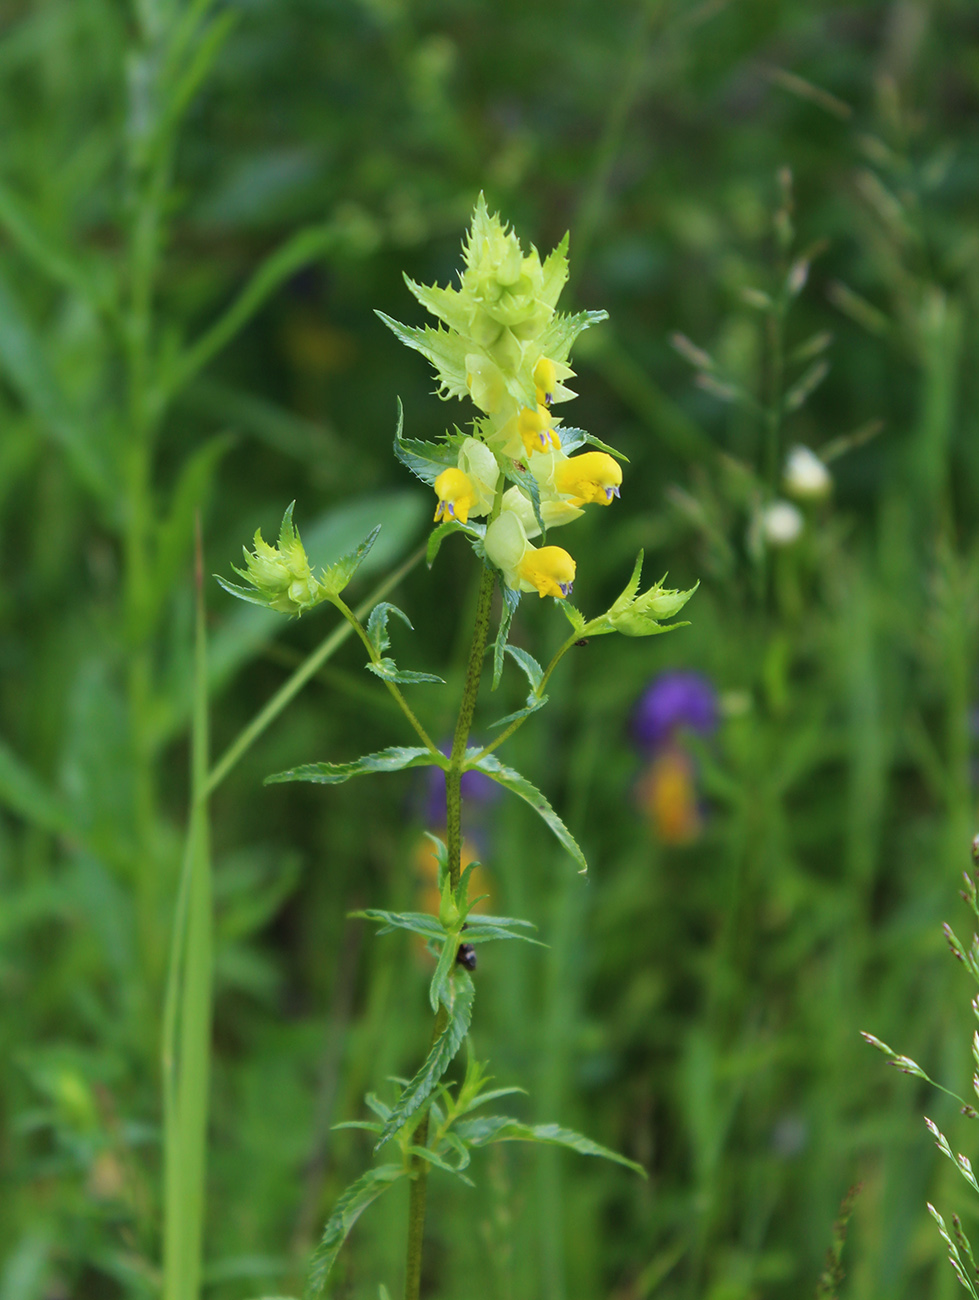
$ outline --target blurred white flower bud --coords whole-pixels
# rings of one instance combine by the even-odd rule
[[[824,499],[832,489],[832,478],[826,466],[820,458],[806,446],[796,445],[789,452],[785,466],[783,484],[785,491],[797,500],[812,501]]]

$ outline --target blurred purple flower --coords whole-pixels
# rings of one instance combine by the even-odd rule
[[[437,828],[445,826],[447,813],[445,772],[441,768],[431,767],[427,773],[424,818],[426,825]],[[481,772],[472,770],[463,773],[461,779],[461,791],[465,813],[466,804],[486,805],[491,803],[499,796],[499,789],[495,782]]]
[[[694,671],[670,670],[657,676],[639,699],[633,718],[633,735],[638,746],[646,752],[658,751],[671,741],[679,729],[687,729],[707,736],[716,729],[718,721],[718,704],[716,691],[707,676]]]

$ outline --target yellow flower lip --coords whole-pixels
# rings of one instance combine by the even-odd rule
[[[607,505],[621,494],[622,471],[617,462],[606,453],[597,451],[582,454],[565,460],[556,467],[554,475],[555,486],[560,493],[571,497],[574,505],[578,506],[588,503]]]
[[[519,578],[538,591],[540,598],[550,595],[558,599],[567,598],[572,592],[576,569],[575,560],[562,547],[546,546],[541,548],[529,548],[518,566]]]
[[[551,360],[545,357],[541,357],[534,368],[533,377],[536,388],[537,403],[549,407],[552,403],[557,381],[555,366]]]
[[[550,445],[556,448],[560,448],[560,440],[556,430],[552,427],[549,409],[539,402],[536,411],[526,406],[519,413],[517,421],[517,429],[528,456],[537,451],[545,450]]]
[[[433,485],[439,500],[434,517],[434,522],[457,520],[463,523],[467,522],[470,511],[476,503],[476,490],[468,475],[457,468],[449,467],[437,476]]]

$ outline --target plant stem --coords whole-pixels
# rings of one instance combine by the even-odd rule
[[[538,694],[542,694],[553,672],[564,655],[578,641],[578,633],[571,634],[559,648],[553,657],[543,675],[538,690]],[[510,723],[496,739],[482,748],[476,758],[481,758],[497,749],[519,729],[530,715],[527,715]]]
[[[433,755],[437,756],[441,765],[445,758],[432,741],[395,682],[385,678],[381,678],[420,739]],[[338,595],[332,601],[361,640],[367,650],[372,665],[380,665],[381,655],[377,652],[361,622]]]
[[[458,887],[461,875],[461,778],[468,739],[481,678],[489,627],[495,577],[492,570],[484,565],[482,569],[472,639],[463,691],[446,778],[447,806],[447,849],[451,885],[454,890]],[[427,1190],[428,1162],[416,1155],[412,1157],[412,1175],[409,1204],[404,1300],[419,1300]],[[412,1138],[413,1145],[423,1147],[428,1141],[429,1115],[427,1110]],[[447,1013],[444,1006],[439,1006],[432,1039],[436,1040],[445,1027]]]
[[[285,708],[308,681],[354,631],[354,623],[347,622],[334,629],[293,673],[252,720],[245,726],[212,769],[206,780],[204,790],[208,796],[217,788],[255,741]],[[374,590],[354,612],[358,620],[368,613],[375,604],[382,599],[418,564],[426,553],[423,545]]]
[[[494,573],[488,566],[483,566],[467,673],[446,776],[447,816],[447,844],[450,878],[453,891],[458,887],[461,874],[461,778],[471,724],[480,682],[489,627],[494,580]]]

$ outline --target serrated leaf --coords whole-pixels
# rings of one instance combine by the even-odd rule
[[[270,599],[257,593],[254,589],[244,588],[227,580],[221,575],[215,574],[214,577],[223,590],[235,597],[248,603],[254,604],[266,609],[270,608]],[[245,576],[237,566],[232,565],[236,572]]]
[[[279,550],[283,551],[295,544],[298,540],[298,534],[293,522],[293,516],[296,503],[294,499],[285,510],[280,526],[277,545]]]
[[[437,369],[439,381],[439,395],[443,397],[468,397],[467,375],[465,361],[465,344],[460,336],[440,327],[434,328],[427,326],[416,328],[406,326],[377,310],[376,315],[381,319],[403,344],[420,353]]]
[[[379,524],[369,534],[355,549],[325,569],[321,581],[324,588],[330,596],[339,596],[352,579],[357,570],[375,542],[381,527]]]
[[[445,938],[446,932],[439,919],[429,913],[411,912],[393,912],[380,909],[368,909],[349,913],[349,918],[366,919],[384,926],[377,933],[381,935],[401,929],[417,933],[425,937],[440,940]]]
[[[515,770],[500,763],[492,753],[477,758],[480,752],[477,748],[467,751],[467,760],[464,770],[477,769],[527,802],[547,824],[567,851],[580,866],[582,872],[587,872],[587,863],[581,850],[571,833],[545,797],[532,783]]]
[[[608,319],[608,313],[603,310],[598,311],[585,311],[571,315],[559,314],[555,315],[540,337],[539,344],[542,354],[554,360],[565,361],[577,337],[586,329]]]
[[[331,1131],[353,1130],[373,1132],[375,1135],[380,1133],[383,1126],[380,1122],[374,1121],[345,1121],[334,1124],[330,1126]]]
[[[377,664],[369,663],[365,665],[368,670],[383,680],[396,683],[407,684],[428,683],[445,684],[444,679],[436,675],[410,670],[400,670],[392,658],[384,658]]]
[[[512,619],[520,600],[520,592],[500,581],[502,604],[500,622],[496,639],[494,643],[492,689],[496,691],[502,676],[505,649]]]
[[[457,971],[454,982],[454,995],[448,1008],[447,1024],[433,1046],[423,1065],[404,1089],[395,1106],[375,1149],[379,1148],[404,1126],[423,1105],[433,1092],[457,1053],[468,1031],[471,1020],[474,995],[474,984],[465,971]]]
[[[532,692],[536,693],[540,688],[543,678],[544,670],[535,658],[523,649],[512,645],[507,645],[506,651],[524,672],[530,685]]]
[[[520,463],[508,458],[505,461],[505,477],[519,485],[530,499],[536,521],[542,535],[547,535],[541,511],[540,487],[536,479],[529,469],[521,467]]]
[[[309,1275],[304,1293],[304,1300],[317,1300],[322,1295],[327,1279],[341,1247],[353,1226],[363,1211],[395,1182],[407,1174],[402,1165],[387,1164],[368,1171],[341,1195],[326,1225],[323,1236],[312,1256]]]
[[[583,614],[567,600],[563,600],[559,602],[559,607],[565,615],[574,630],[579,637],[583,634],[586,626],[586,620]]]
[[[495,730],[527,717],[543,708],[549,701],[549,696],[545,695],[522,708],[497,720],[490,724],[490,729]]]
[[[404,438],[397,436],[394,445],[396,459],[425,484],[431,486],[439,475],[447,468],[457,467],[458,449],[450,443],[440,443]]]
[[[458,934],[449,934],[443,941],[434,973],[430,982],[429,995],[430,1004],[433,1011],[437,1011],[440,1004],[444,1004],[448,1010],[451,999],[450,978],[455,967],[458,953],[459,939]]]
[[[468,918],[464,932],[460,934],[461,941],[476,944],[493,940],[522,940],[542,947],[547,946],[531,936],[517,932],[505,921],[498,921],[494,918],[486,918],[474,913]],[[516,924],[529,924],[517,922]]]
[[[304,781],[333,785],[342,783],[355,776],[385,772],[392,772],[415,767],[431,765],[443,765],[440,756],[425,748],[415,747],[390,747],[346,763],[337,764],[324,762],[305,765],[265,777],[265,784],[283,783],[290,781]]]
[[[387,629],[388,620],[390,615],[395,615],[403,621],[410,630],[414,630],[410,619],[406,613],[396,606],[387,602],[381,602],[372,609],[366,627],[367,636],[379,656],[390,646],[390,639]]]
[[[469,1186],[474,1186],[474,1182],[461,1171],[468,1166],[470,1160],[469,1153],[460,1141],[453,1149],[464,1154],[464,1162],[460,1159],[459,1165],[454,1165],[427,1147],[412,1145],[408,1148],[410,1154],[415,1155],[432,1165],[458,1177]]]
[[[583,446],[590,445],[605,452],[623,463],[629,463],[629,458],[619,451],[583,429],[572,427],[558,426],[557,431],[559,435],[562,450],[569,455]]]
[[[602,1158],[621,1165],[647,1177],[645,1169],[638,1163],[612,1150],[594,1142],[583,1135],[555,1124],[528,1125],[507,1118],[490,1116],[474,1121],[464,1121],[455,1126],[458,1136],[472,1146],[482,1146],[497,1142],[514,1141],[563,1146],[580,1154]]]

